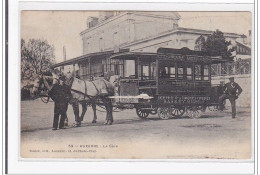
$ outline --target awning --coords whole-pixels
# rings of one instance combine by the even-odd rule
[[[105,58],[103,57],[107,58],[114,54],[114,50],[109,50],[111,51],[100,52],[92,53],[81,56],[71,59],[58,63],[53,66],[54,68],[57,67],[61,66],[70,65],[77,63],[79,63],[81,61],[89,59],[92,59]],[[120,50],[120,52],[126,52],[130,50],[128,49],[124,49]]]
[[[81,56],[68,60],[55,64],[54,67],[56,67],[68,65],[74,64],[79,62],[83,60],[86,60],[92,58],[103,58],[105,56],[109,57],[111,55],[115,52],[112,51],[106,51],[108,52],[104,52],[92,53]]]

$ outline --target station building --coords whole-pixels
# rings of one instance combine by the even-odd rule
[[[66,73],[71,72],[74,74],[78,74],[81,79],[88,79],[92,76],[102,76],[106,72],[113,72],[114,74],[126,77],[134,72],[134,61],[128,60],[124,60],[116,61],[109,58],[115,53],[130,51],[131,52],[149,52],[156,53],[158,48],[174,48],[178,49],[186,47],[194,51],[195,47],[195,43],[198,37],[202,36],[206,37],[215,31],[202,30],[189,28],[184,28],[179,26],[179,20],[181,20],[181,16],[175,12],[141,12],[129,11],[121,12],[110,11],[108,12],[100,12],[98,17],[89,17],[87,20],[87,28],[80,33],[82,40],[83,51],[82,56],[61,62],[54,66],[59,67]],[[235,60],[240,59],[251,59],[251,48],[245,44],[245,35],[242,35],[234,33],[224,33],[226,40],[231,41],[232,45],[236,47]],[[242,57],[238,58],[240,54]]]

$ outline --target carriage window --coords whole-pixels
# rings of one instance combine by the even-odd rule
[[[169,72],[168,67],[161,67],[160,70],[160,77],[164,78],[167,77]]]
[[[156,64],[144,62],[142,62],[139,68],[141,70],[137,70],[142,73],[139,74],[139,79],[142,80],[153,80],[156,75]]]
[[[151,79],[155,79],[156,75],[156,62],[152,62],[154,63],[151,63]]]
[[[169,73],[169,68],[168,67],[164,67],[164,68],[166,72],[167,77]]]
[[[201,73],[202,68],[201,70],[201,65],[195,65],[195,80],[201,80],[202,74],[201,75],[202,71]]]
[[[123,60],[111,60],[110,66],[110,70],[114,72],[115,75],[118,75],[123,76]]]
[[[143,65],[142,68],[142,77],[144,80],[149,79],[149,66],[147,65]]]
[[[176,79],[175,78],[175,74],[176,70],[175,67],[169,67],[170,69],[170,78]]]
[[[209,80],[209,66],[208,65],[204,65],[204,80]]]
[[[187,67],[187,80],[192,80],[192,67],[193,66],[189,65]]]
[[[177,74],[178,73],[177,75],[178,79],[183,79],[184,69],[183,67],[178,67],[177,72],[178,70]]]
[[[136,75],[135,70],[135,60],[125,60],[125,66],[124,73],[124,77],[135,77],[135,73]]]

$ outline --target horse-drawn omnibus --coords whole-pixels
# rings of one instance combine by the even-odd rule
[[[159,118],[166,119],[182,116],[185,112],[189,117],[195,118],[200,116],[201,112],[205,111],[208,106],[211,109],[217,109],[218,106],[219,96],[223,94],[221,85],[212,85],[211,80],[211,65],[226,62],[220,57],[216,57],[208,56],[204,53],[200,51],[194,51],[187,48],[177,49],[163,48],[159,48],[156,53],[124,52],[110,55],[109,59],[115,62],[123,63],[121,67],[117,66],[120,70],[120,75],[111,76],[109,82],[104,78],[89,81],[77,79],[75,76],[70,83],[71,91],[74,95],[75,100],[72,104],[76,120],[79,125],[83,118],[87,108],[86,104],[91,104],[94,112],[94,117],[93,122],[96,122],[96,105],[106,105],[107,116],[111,116],[109,124],[113,123],[113,107],[124,109],[127,107],[131,108],[135,108],[138,116],[143,119],[147,118],[151,114],[153,115],[158,114]],[[46,88],[50,82],[44,82],[45,77],[35,81],[34,89],[40,91],[41,83],[47,93]],[[77,111],[79,102],[84,106],[80,117]],[[43,102],[47,103],[49,100],[49,95],[41,95]],[[101,91],[107,91],[106,96],[100,95]],[[49,81],[56,79],[52,77]]]
[[[211,65],[223,62],[222,57],[210,57],[199,51],[193,51],[187,48],[177,49],[163,48],[159,48],[156,53],[140,53],[128,52],[115,54],[110,57],[110,59],[123,61],[130,71],[123,71],[125,72],[124,76],[120,78],[118,91],[118,95],[110,98],[115,98],[114,102],[118,104],[131,104],[135,106],[137,115],[141,118],[147,118],[151,114],[157,114],[162,119],[168,119],[171,117],[180,117],[186,112],[189,117],[199,117],[201,112],[205,111],[207,107],[215,108],[216,109],[218,105],[218,99],[221,94],[221,85],[211,85]]]

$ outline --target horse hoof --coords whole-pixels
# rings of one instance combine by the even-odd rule
[[[113,123],[110,119],[107,124],[109,125],[113,125],[111,124]]]
[[[80,127],[81,126],[81,122],[76,122],[78,123],[73,123],[73,125],[71,126],[76,127]]]
[[[106,125],[108,124],[108,121],[107,121],[103,124]]]
[[[97,123],[96,120],[93,120],[92,123]]]

